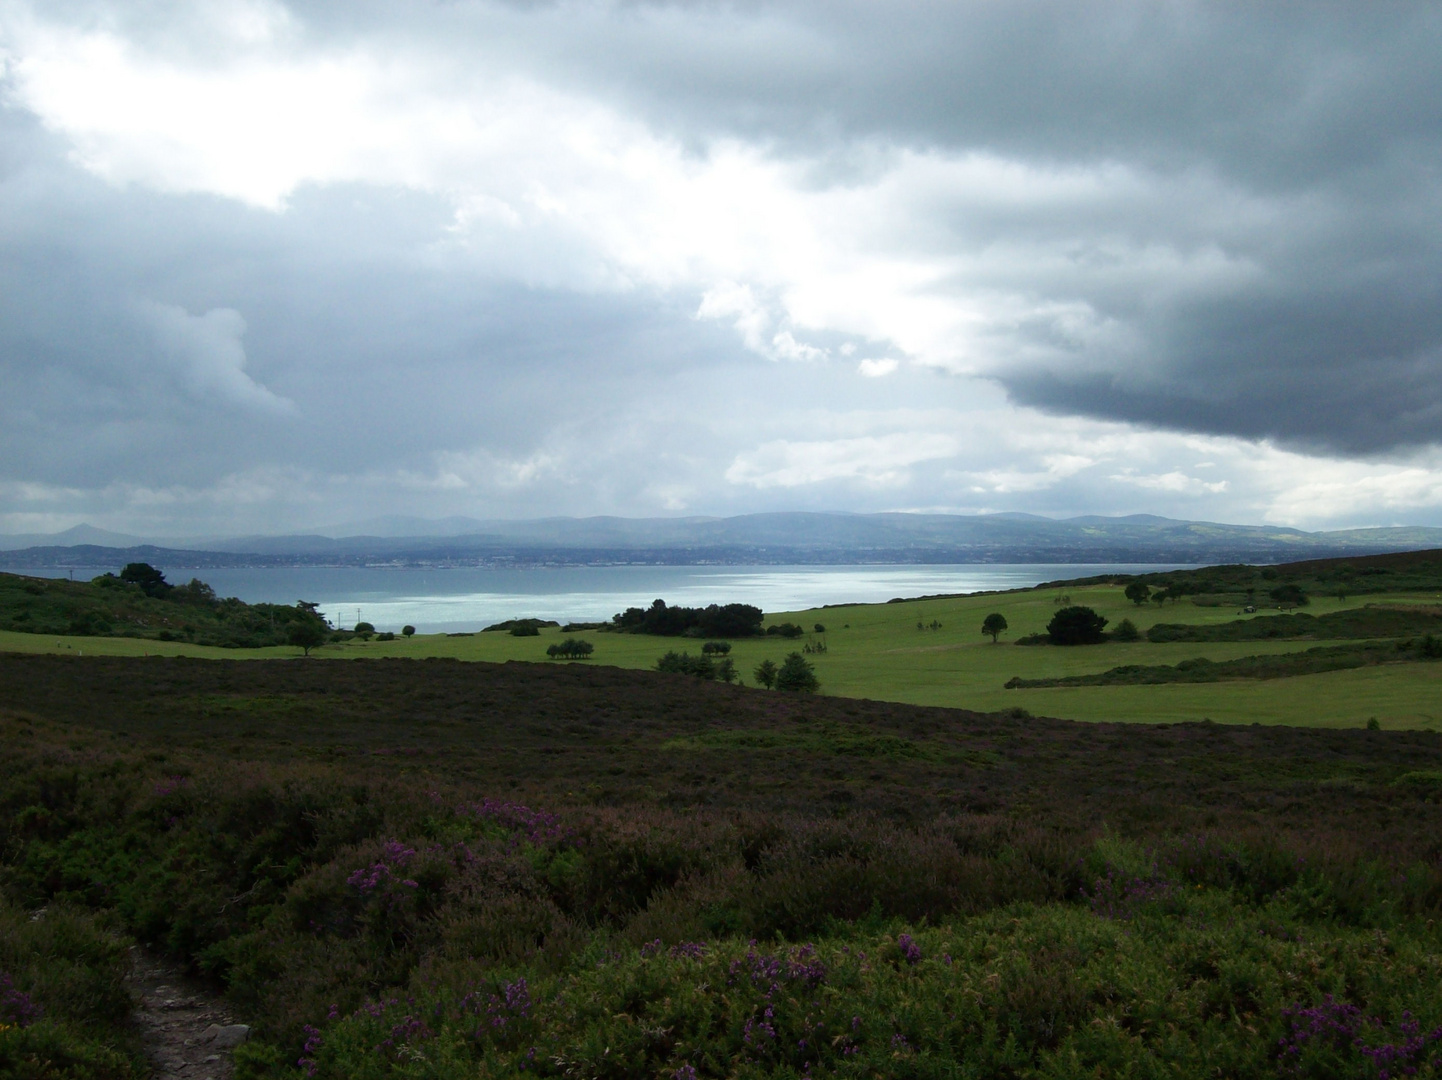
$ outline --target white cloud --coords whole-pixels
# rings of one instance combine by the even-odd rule
[[[1227,491],[1230,485],[1226,480],[1211,482],[1206,482],[1190,476],[1180,471],[1175,470],[1160,474],[1140,474],[1128,471],[1113,474],[1108,478],[1126,484],[1131,484],[1144,489],[1177,493],[1208,493],[1219,494]]]
[[[704,293],[695,317],[702,319],[731,319],[749,350],[762,355],[767,355],[766,334],[772,321],[769,314],[756,299],[750,286],[727,280],[718,283]]]
[[[883,377],[897,370],[899,362],[893,358],[883,358],[881,359],[864,359],[859,362],[857,371],[863,376],[870,378]]]
[[[241,340],[247,325],[239,312],[229,308],[218,308],[194,317],[179,306],[151,303],[142,305],[143,317],[151,326],[162,355],[177,372],[184,388],[195,399],[278,414],[294,412],[294,403],[254,381],[245,371],[246,354]]]
[[[895,484],[904,480],[906,467],[926,461],[951,457],[958,452],[959,442],[952,436],[936,433],[897,433],[881,436],[806,442],[778,440],[765,443],[754,450],[737,456],[724,475],[729,482],[761,488],[795,487],[837,480],[857,480],[867,484]]]

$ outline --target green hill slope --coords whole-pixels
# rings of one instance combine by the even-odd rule
[[[138,582],[108,573],[85,583],[0,573],[0,629],[36,634],[139,638],[228,647],[254,647],[285,644],[298,624],[319,624],[329,633],[322,617],[306,605],[248,604],[236,598],[219,598],[207,584],[196,580],[180,586],[169,585],[157,571],[153,577],[127,568],[129,576],[146,578]]]

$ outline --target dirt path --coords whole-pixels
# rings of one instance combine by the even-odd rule
[[[155,1080],[231,1080],[230,1051],[247,1037],[250,1029],[236,1022],[215,992],[185,975],[178,967],[141,947],[131,949],[132,967],[129,983],[140,1001],[135,1016],[147,1056],[153,1065]]]

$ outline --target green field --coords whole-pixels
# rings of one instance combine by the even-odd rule
[[[1124,664],[1174,664],[1197,656],[1217,660],[1304,650],[1318,644],[1310,640],[1109,644],[1068,648],[1015,646],[1017,637],[1043,631],[1064,596],[1102,612],[1114,625],[1130,617],[1144,633],[1153,623],[1223,623],[1238,618],[1237,608],[1200,606],[1187,600],[1137,607],[1124,599],[1120,586],[1086,586],[881,604],[839,606],[800,612],[768,613],[767,622],[792,621],[809,628],[822,622],[827,652],[811,655],[826,694],[988,711],[1020,707],[1038,715],[1097,721],[1174,722],[1209,718],[1217,722],[1356,727],[1375,716],[1385,729],[1442,729],[1442,664],[1408,663],[1278,679],[1168,685],[1003,689],[1011,676],[1037,678],[1098,672]],[[494,632],[464,636],[424,635],[388,642],[352,640],[322,647],[313,654],[322,658],[444,657],[490,661],[546,662],[546,647],[566,636],[581,636],[596,646],[589,664],[648,669],[668,649],[699,650],[699,640],[597,632],[566,635],[552,628],[533,638]],[[0,631],[0,650],[113,656],[158,655],[269,659],[297,657],[297,648],[228,649],[133,638],[57,637]],[[808,641],[772,638],[735,640],[731,654],[748,684],[751,670],[763,659],[779,660]],[[1316,616],[1385,599],[1386,604],[1437,604],[1438,594],[1417,592],[1347,598],[1317,597],[1306,611]],[[983,617],[994,610],[1005,616],[1010,628],[995,646],[979,630]]]

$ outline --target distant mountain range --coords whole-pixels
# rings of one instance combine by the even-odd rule
[[[653,564],[1034,563],[1157,562],[1182,563],[1270,562],[1442,547],[1442,528],[1406,527],[1310,532],[1288,528],[1182,521],[1147,515],[1054,519],[1015,513],[980,515],[801,513],[766,513],[723,518],[705,517],[638,519],[607,517],[490,521],[456,517],[439,520],[393,517],[346,524],[300,535],[178,539],[129,536],[81,525],[58,534],[0,537],[0,562],[14,569],[46,567],[101,567],[143,560],[165,567],[318,566],[465,566],[645,563]]]

